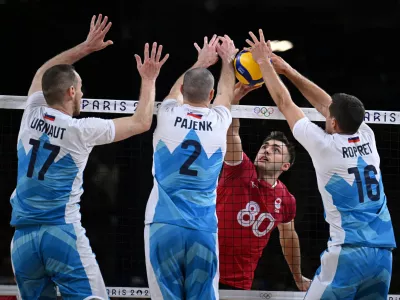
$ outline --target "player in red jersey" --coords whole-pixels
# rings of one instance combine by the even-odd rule
[[[272,132],[263,142],[254,162],[251,161],[243,151],[239,131],[239,120],[234,118],[227,136],[227,149],[225,161],[218,185],[217,196],[217,208],[219,239],[220,277],[220,288],[227,289],[251,289],[255,270],[264,249],[268,243],[271,231],[278,227],[279,231],[280,241],[284,255],[299,290],[306,291],[310,284],[310,280],[302,276],[300,262],[300,246],[293,219],[296,213],[296,201],[282,182],[278,180],[279,176],[290,168],[294,161],[295,155],[294,147],[290,143],[282,132]],[[238,83],[235,87],[235,98],[233,104],[238,104],[241,98],[256,87],[248,87]]]

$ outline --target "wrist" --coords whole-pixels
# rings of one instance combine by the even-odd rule
[[[142,77],[142,84],[145,85],[145,84],[148,85],[154,85],[156,81],[156,78],[150,78]]]
[[[293,277],[295,281],[301,281],[302,279],[302,274],[300,273],[293,273]]]
[[[198,60],[193,66],[193,68],[207,68],[211,65],[206,62]]]
[[[94,50],[90,47],[86,41],[77,46],[78,54],[83,57],[88,55],[94,52]]]

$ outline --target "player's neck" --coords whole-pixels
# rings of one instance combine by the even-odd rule
[[[262,180],[267,182],[268,183],[272,186],[275,185],[276,181],[278,180],[279,174],[277,173],[259,173],[258,176],[258,180]]]
[[[191,105],[190,106],[194,107],[205,108],[209,108],[209,103],[207,102],[196,103],[195,101],[195,103],[185,100],[184,99],[183,104]]]
[[[53,105],[49,107],[56,110],[57,110],[63,113],[72,117],[73,116],[73,112],[66,108],[62,106],[57,105]]]

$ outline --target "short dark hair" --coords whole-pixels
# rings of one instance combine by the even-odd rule
[[[353,134],[358,131],[360,126],[364,120],[365,113],[365,109],[363,104],[357,97],[343,93],[337,93],[332,96],[332,102],[329,108],[330,116],[335,118],[342,133],[349,134]]]
[[[295,148],[293,144],[289,142],[289,141],[283,132],[279,131],[273,131],[264,139],[263,144],[265,144],[269,141],[272,140],[276,140],[282,142],[287,147],[289,156],[289,162],[292,166],[294,163],[296,154],[295,152]]]
[[[44,72],[42,79],[42,88],[44,95],[46,101],[48,105],[52,105],[57,104],[62,102],[64,95],[68,88],[72,86],[76,87],[77,83],[77,78],[74,67],[72,65],[64,64],[60,64],[51,67]]]
[[[204,68],[195,68],[186,72],[184,76],[183,85],[183,97],[191,102],[195,102],[200,103],[208,100],[209,95],[214,86],[214,77],[208,69]]]

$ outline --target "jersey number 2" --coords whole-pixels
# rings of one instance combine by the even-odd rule
[[[192,170],[188,168],[193,164],[193,162],[197,159],[201,152],[201,146],[199,142],[195,140],[186,140],[182,143],[181,148],[186,149],[190,146],[194,147],[194,150],[190,157],[187,159],[181,167],[179,173],[185,175],[193,176],[197,176],[198,172],[197,170]]]
[[[380,190],[379,183],[375,177],[371,177],[370,172],[373,172],[375,176],[377,173],[375,166],[371,165],[369,165],[364,168],[364,172],[363,173],[367,191],[368,198],[373,201],[378,201],[380,198]],[[362,203],[364,202],[363,183],[362,185],[361,175],[358,168],[356,167],[355,167],[347,169],[349,174],[354,174],[357,185],[359,197],[359,202]],[[372,189],[372,185],[375,185],[376,189],[375,194]]]
[[[47,171],[52,163],[54,162],[54,160],[57,156],[60,150],[60,147],[58,146],[53,145],[49,143],[44,143],[43,148],[47,150],[50,150],[51,152],[41,169],[38,174],[38,179],[40,180],[44,180],[44,176]],[[40,145],[40,141],[35,139],[30,139],[29,143],[33,146],[30,160],[27,173],[27,177],[32,178],[37,155]]]

